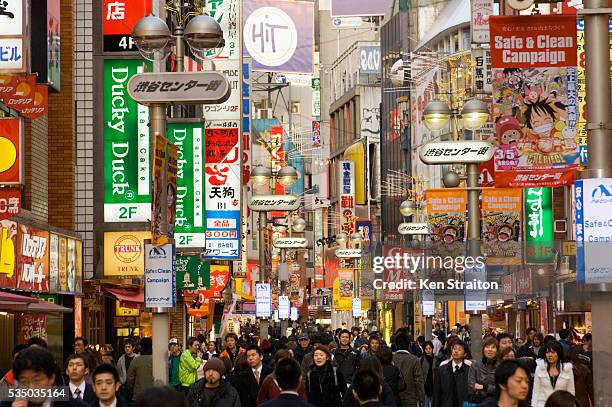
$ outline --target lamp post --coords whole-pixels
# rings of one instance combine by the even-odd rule
[[[150,15],[142,18],[137,22],[132,31],[132,37],[135,41],[136,46],[143,57],[154,62],[163,60],[169,55],[173,47],[176,56],[175,71],[182,71],[185,48],[185,39],[194,54],[203,55],[205,51],[211,48],[222,48],[225,44],[222,29],[216,21],[207,15],[195,15],[191,13],[183,14],[183,3],[177,1],[176,18],[176,23],[173,31],[174,35],[170,35],[170,30],[164,21],[157,17]],[[169,340],[169,318],[168,309],[162,308],[153,309],[152,328],[155,333],[155,339],[153,343],[153,378],[156,383],[168,384],[167,355],[167,344]],[[166,139],[166,104],[160,103],[155,103],[150,105],[150,127],[151,141],[160,136]],[[167,179],[166,172],[162,170],[161,179],[161,197],[160,201],[165,207],[167,200]],[[161,234],[167,234],[167,211],[161,210]],[[190,18],[187,27],[189,34],[184,38],[184,23]]]
[[[442,130],[452,117],[453,135],[454,140],[459,140],[459,118],[463,123],[463,127],[473,131],[482,127],[486,122],[489,115],[487,104],[479,99],[471,99],[465,103],[460,113],[453,112],[445,102],[438,100],[431,101],[425,109],[423,115],[423,120],[427,128],[431,130]],[[468,255],[474,258],[480,256],[480,236],[481,232],[479,195],[480,195],[478,164],[481,161],[477,158],[466,162],[466,179],[468,206]],[[481,356],[481,347],[482,337],[480,333],[482,329],[482,314],[474,311],[470,316],[470,326],[472,334],[472,349],[475,360],[479,360]],[[443,180],[445,187],[458,187],[460,179],[456,173],[450,172],[444,176]],[[492,156],[482,157],[482,161],[488,161]],[[494,150],[490,145],[490,155]],[[423,156],[420,158],[425,162]]]
[[[285,187],[291,186],[297,179],[297,171],[292,166],[284,166],[276,173],[270,168],[262,166],[255,166],[251,173],[251,179],[254,185],[261,186],[270,185],[272,194],[275,195],[276,191],[276,181]],[[258,209],[259,215],[259,266],[260,274],[259,279],[263,282],[269,280],[270,276],[267,269],[264,244],[265,238],[265,229],[267,222],[267,210]],[[268,338],[269,322],[266,318],[260,321],[260,332],[259,336],[262,340]],[[270,208],[271,211],[276,208]]]
[[[306,227],[306,223],[304,219],[300,217],[292,220],[292,215],[290,212],[287,216],[287,220],[286,224],[289,237],[291,237],[293,231],[300,233],[304,231]],[[287,279],[288,277],[290,281],[290,275],[284,277],[280,280],[281,288],[281,295],[285,297],[288,293],[287,287],[289,282]],[[286,336],[287,331],[288,327],[288,318],[280,318],[281,336]],[[287,261],[287,256],[286,251],[290,249],[281,249],[281,264],[285,265]],[[299,272],[300,267],[298,263],[294,262],[292,265],[292,271],[296,271],[296,265]],[[280,279],[280,272],[279,277]]]

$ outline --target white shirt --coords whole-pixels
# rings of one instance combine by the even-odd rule
[[[457,363],[454,361],[452,361],[453,368],[453,372],[455,372],[457,369],[457,365],[460,369],[462,367],[463,363],[464,362],[458,363]]]
[[[262,364],[257,368],[253,368],[252,370],[254,377],[259,377],[259,380],[261,380],[261,374],[263,366],[263,364]],[[256,373],[257,371],[257,375]]]
[[[80,399],[83,400],[85,395],[86,382],[84,380],[78,387],[71,382],[69,384],[70,391],[74,399],[78,398],[77,397],[75,393],[76,389],[80,389]]]
[[[99,401],[99,407],[116,407],[117,403],[117,398],[115,397],[111,403],[107,405],[102,402],[103,401]]]

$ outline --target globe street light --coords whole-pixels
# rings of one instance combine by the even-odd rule
[[[279,171],[277,177],[279,183],[285,187],[289,187],[290,186],[297,181],[298,175],[296,169],[291,166],[283,166]]]
[[[336,242],[339,246],[344,247],[345,247],[348,240],[348,236],[346,233],[342,232],[336,235]]]
[[[472,130],[476,130],[482,127],[487,121],[489,117],[489,112],[487,104],[483,100],[479,99],[471,99],[464,104],[461,113],[461,117],[463,122],[463,126],[467,129]]]
[[[218,53],[226,45],[223,36],[223,32],[218,22],[207,14],[202,14],[192,18],[188,23],[184,32],[184,36],[189,47],[193,55],[202,60],[206,59],[206,50],[215,50],[214,53]]]
[[[266,185],[272,177],[271,171],[269,168],[261,166],[257,166],[253,168],[250,177],[254,184],[261,186]]]
[[[359,246],[364,240],[363,235],[360,233],[354,233],[350,235],[350,240],[351,244],[355,246]]]
[[[425,126],[430,130],[440,130],[445,127],[451,117],[452,113],[449,107],[446,102],[439,100],[433,100],[426,106],[422,116]]]
[[[416,208],[415,203],[410,200],[404,200],[400,205],[399,210],[401,214],[405,217],[408,217],[413,215]]]
[[[164,59],[170,54],[170,47],[167,46],[172,42],[172,36],[168,27],[164,21],[158,17],[150,15],[140,19],[133,28],[131,35],[135,42],[135,44],[143,57],[151,61]]]
[[[292,228],[294,231],[299,233],[304,231],[306,227],[306,222],[302,217],[298,218],[293,221]]]

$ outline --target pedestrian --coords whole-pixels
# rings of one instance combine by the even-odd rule
[[[306,354],[311,353],[313,348],[310,344],[310,338],[308,334],[304,333],[298,337],[298,346],[296,350],[295,357],[298,362],[302,363],[303,359]]]
[[[168,386],[157,386],[155,387],[149,387],[143,391],[136,402],[135,407],[186,407],[185,397],[182,392]]]
[[[563,348],[562,344],[555,340],[549,340],[545,349],[546,360],[538,360],[538,364],[535,372],[534,381],[534,386],[532,398],[532,407],[544,407],[547,399],[555,390],[564,390],[568,391],[575,396],[575,389],[573,369],[571,363],[563,362]]]
[[[369,351],[372,356],[376,356],[378,351],[379,350],[381,346],[381,342],[379,337],[375,335],[371,335],[368,341],[368,345]]]
[[[181,385],[179,373],[180,369],[181,350],[178,338],[173,337],[169,340],[168,349],[168,369],[169,385],[174,388],[180,391],[182,390]]]
[[[19,352],[13,363],[12,368],[14,379],[23,384],[29,383],[33,387],[51,392],[55,385],[55,375],[58,367],[52,353],[46,348],[39,346],[31,346]],[[32,393],[23,398],[19,398],[13,401],[9,400],[0,403],[0,407],[83,407],[87,406],[83,401],[74,399],[70,397],[67,401],[60,401],[56,398],[36,394]]]
[[[8,396],[8,391],[10,388],[14,388],[17,384],[16,380],[14,376],[14,372],[11,368],[10,370],[6,372],[0,381],[0,397],[4,397]],[[12,361],[14,362],[16,358],[22,350],[26,349],[29,347],[23,344],[17,344],[13,349],[11,354],[12,356]]]
[[[256,402],[258,406],[270,400],[276,399],[281,394],[282,390],[277,379],[278,371],[277,367],[280,361],[287,358],[293,359],[292,350],[288,349],[279,349],[275,355],[274,369],[264,380],[259,390]],[[297,389],[298,396],[305,401],[307,400],[306,390],[303,381],[305,380],[301,380],[301,384]]]
[[[423,372],[421,367],[419,358],[409,352],[410,342],[408,335],[404,333],[401,333],[396,336],[396,343],[397,350],[393,357],[393,364],[399,368],[404,382],[404,386],[403,390],[399,392],[402,407],[415,407],[425,399]]]
[[[495,370],[495,375],[496,397],[482,404],[477,407],[524,407],[528,405],[527,401],[529,392],[529,373],[519,361],[515,360],[507,360],[500,363]]]
[[[313,362],[307,371],[305,383],[308,402],[318,407],[340,407],[342,404],[342,397],[347,387],[344,378],[336,366],[333,366],[331,362],[331,354],[327,346],[319,344],[314,348],[313,357]]]
[[[565,352],[571,348],[572,346],[572,335],[570,330],[565,328],[559,331],[559,338],[560,338],[559,342],[562,346],[564,351]]]
[[[499,353],[498,357],[499,361],[516,359],[517,357],[516,353],[513,347],[507,347],[505,348],[500,350]]]
[[[121,386],[118,370],[110,364],[105,364],[98,365],[92,374],[93,389],[97,400],[97,406],[95,402],[89,405],[92,407],[129,407],[129,402],[118,395],[118,392]]]
[[[572,347],[565,353],[566,361],[571,362],[574,376],[575,395],[579,407],[589,407],[595,404],[594,399],[593,375],[586,362],[582,360],[576,348]]]
[[[222,360],[216,357],[211,357],[204,366],[204,378],[197,381],[189,387],[186,399],[187,407],[241,407],[239,393],[229,382],[224,379],[225,371],[225,366]]]
[[[561,390],[557,390],[550,395],[545,403],[544,407],[580,407],[576,399],[573,394],[567,391]]]
[[[225,341],[226,347],[222,353],[221,351],[220,357],[223,358],[225,357],[229,359],[231,363],[232,369],[233,370],[236,364],[236,358],[244,352],[244,348],[238,347],[238,337],[235,333],[231,332],[225,335]]]
[[[142,392],[149,387],[153,386],[152,359],[152,342],[151,338],[145,337],[140,340],[140,356],[132,361],[128,370],[127,381],[127,386],[132,395],[132,400],[137,400]]]
[[[127,377],[127,372],[132,361],[138,354],[134,352],[135,348],[134,346],[135,344],[133,338],[127,338],[124,342],[124,353],[119,359],[117,363],[117,367],[119,374],[121,384],[125,384]]]
[[[272,355],[273,348],[269,340],[265,339],[261,341],[261,348],[264,354],[263,364],[266,366],[273,368],[274,358]]]
[[[313,405],[303,400],[299,395],[300,389],[303,385],[302,369],[298,362],[294,359],[285,357],[277,361],[275,369],[276,382],[281,391],[279,395],[274,399],[264,402],[260,407],[314,407]]]
[[[240,399],[241,407],[255,407],[257,404],[257,396],[261,386],[266,377],[273,372],[271,368],[263,365],[263,353],[260,347],[256,345],[249,345],[245,351],[246,359],[248,366],[229,377],[230,382],[238,391]]]
[[[351,333],[345,329],[339,332],[339,347],[333,350],[332,354],[339,370],[342,374],[348,384],[352,383],[352,377],[358,367],[359,357],[359,353],[350,345],[351,339]]]
[[[500,352],[507,348],[512,348],[513,346],[512,335],[508,333],[504,332],[501,333],[497,335],[498,347]]]
[[[27,345],[28,347],[35,346],[41,347],[48,350],[48,345],[46,341],[39,337],[32,337],[28,340]],[[56,364],[55,382],[55,386],[61,387],[66,385],[66,381],[64,379],[64,374],[58,365]]]
[[[434,346],[432,341],[425,341],[423,346],[424,352],[420,359],[420,363],[423,374],[422,376],[424,381],[424,392],[423,407],[430,407],[432,402],[433,392],[434,368]]]
[[[88,362],[84,353],[76,354],[76,353],[69,356],[66,360],[66,371],[69,381],[70,396],[74,399],[83,401],[87,404],[91,404],[96,399],[92,385],[86,382],[86,377],[89,375]]]
[[[434,379],[434,388],[433,407],[462,407],[464,401],[468,401],[468,377],[469,367],[465,360],[466,350],[466,345],[458,338],[450,348],[451,352],[451,360],[447,363],[440,366]]]
[[[354,385],[351,391],[354,398],[360,407],[384,407],[386,406],[380,402],[379,395],[382,390],[381,382],[379,376],[374,372],[370,370],[363,370],[355,373]]]
[[[399,392],[404,390],[405,383],[402,377],[398,367],[393,365],[393,354],[390,347],[380,347],[377,352],[377,356],[382,366],[384,382],[391,388],[395,401],[395,406],[400,406]]]
[[[363,330],[360,335],[356,338],[354,346],[355,348],[359,348],[361,346],[365,344],[368,344],[369,340],[369,332],[367,329],[363,329]]]
[[[179,376],[182,392],[187,393],[189,386],[196,382],[198,379],[198,370],[203,362],[202,358],[198,354],[200,351],[200,341],[195,337],[190,337],[187,341],[187,347],[182,354],[180,358]]]
[[[360,358],[359,365],[356,373],[365,370],[369,370],[378,375],[382,386],[382,392],[379,396],[380,401],[384,405],[392,407],[396,407],[396,400],[394,396],[393,391],[389,385],[384,380],[384,373],[382,365],[377,357],[371,356],[370,354],[366,354]],[[352,384],[345,393],[343,399],[343,407],[358,407],[359,405],[352,392]]]
[[[477,403],[481,403],[495,399],[496,390],[495,379],[495,371],[497,364],[498,342],[494,337],[489,337],[482,342],[482,359],[473,362],[469,369],[468,378],[468,393],[472,402]]]

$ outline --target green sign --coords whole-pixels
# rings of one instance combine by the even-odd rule
[[[40,297],[39,298],[43,300],[54,304],[58,304],[59,306],[59,296],[56,294],[42,294],[38,296]]]
[[[205,226],[204,175],[204,160],[205,156],[204,127],[203,123],[170,123],[167,127],[167,140],[178,146],[177,202],[176,206],[175,237],[176,248],[205,248]]]
[[[210,260],[200,260],[199,256],[176,256],[175,264],[176,276],[176,285],[178,290],[189,290],[208,289],[210,286]]]
[[[526,250],[525,256],[527,264],[534,264],[551,263],[554,259],[553,243],[554,239],[554,228],[552,206],[552,188],[525,188],[524,207],[525,205],[524,215]]]
[[[144,62],[140,60],[106,60],[104,65],[104,222],[147,222],[151,217],[151,169],[148,107],[137,104],[128,94],[127,87],[129,79],[137,73],[144,72]]]

